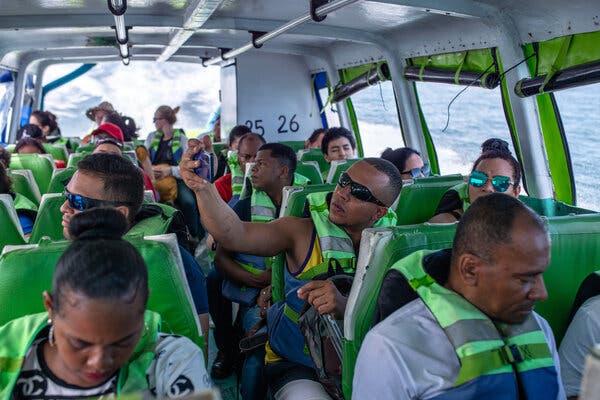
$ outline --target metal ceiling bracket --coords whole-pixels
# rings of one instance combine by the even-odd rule
[[[127,44],[129,40],[128,32],[131,28],[132,30],[132,26],[126,26],[125,29],[125,40],[121,41],[116,33],[116,27],[114,24],[112,27],[111,25],[111,29],[115,30],[116,42],[119,44]]]
[[[313,21],[317,22],[321,22],[325,19],[327,15],[318,16],[317,13],[317,8],[327,3],[328,3],[329,0],[309,0],[310,15]]]
[[[252,36],[252,45],[257,49],[261,48],[263,45],[262,43],[258,44],[257,42],[256,44],[256,40],[265,34],[267,32],[255,31],[249,31],[249,32]]]
[[[127,8],[127,1],[125,0],[107,0],[108,8],[111,13],[115,16],[120,16],[124,14],[126,12]]]

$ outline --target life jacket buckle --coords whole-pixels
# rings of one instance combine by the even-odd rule
[[[511,345],[506,345],[500,348],[500,353],[502,357],[506,363],[511,364],[520,363],[524,361],[524,359],[519,348],[516,344],[509,344]]]

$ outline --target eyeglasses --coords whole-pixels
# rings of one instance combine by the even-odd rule
[[[111,201],[105,200],[93,199],[80,195],[71,193],[65,188],[63,195],[68,203],[70,208],[75,210],[82,211],[97,207],[98,207],[104,204],[121,205],[125,205],[129,206],[133,204],[129,202]]]
[[[512,182],[510,177],[499,175],[492,177],[491,180],[485,173],[478,171],[473,171],[469,178],[469,184],[474,187],[477,188],[483,187],[490,179],[493,188],[497,192],[504,193],[515,182]]]
[[[430,176],[431,169],[430,168],[429,164],[424,164],[423,167],[419,168],[414,168],[410,170],[402,171],[401,174],[411,174],[412,178],[426,177]]]
[[[156,121],[164,119],[165,118],[160,117],[156,118],[158,117],[154,117],[153,120],[153,122],[157,122]]]
[[[385,204],[375,197],[367,187],[363,185],[353,181],[345,171],[340,176],[338,183],[340,187],[344,188],[350,184],[350,192],[352,196],[359,200],[367,202],[371,202],[375,204],[380,206],[387,207]]]

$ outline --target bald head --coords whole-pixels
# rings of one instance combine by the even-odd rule
[[[476,255],[491,262],[493,250],[500,245],[507,245],[512,243],[514,226],[516,221],[545,236],[548,236],[546,224],[536,213],[517,199],[501,193],[492,193],[492,194],[480,197],[469,207],[459,222],[453,244],[452,256],[453,262],[464,253],[470,253]]]
[[[366,163],[373,167],[387,177],[388,179],[387,183],[378,187],[373,187],[372,190],[377,198],[389,207],[397,199],[402,187],[402,178],[400,173],[396,167],[389,161],[379,158],[365,158],[355,164],[359,168],[361,163]]]

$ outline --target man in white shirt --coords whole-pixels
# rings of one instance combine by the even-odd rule
[[[545,300],[547,295],[542,276],[549,263],[550,242],[545,224],[534,212],[517,200],[502,194],[490,194],[475,201],[465,213],[458,226],[452,249],[435,252],[426,250],[414,253],[396,263],[384,280],[380,296],[402,297],[398,290],[404,284],[408,292],[417,294],[370,331],[363,342],[357,361],[353,384],[353,399],[474,399],[478,398],[495,399],[561,399],[565,397],[559,373],[559,362],[552,332],[547,322],[533,311],[535,302]]]

